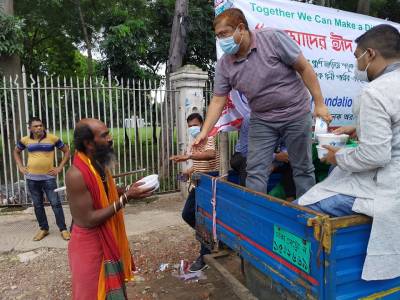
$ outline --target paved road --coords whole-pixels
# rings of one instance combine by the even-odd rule
[[[68,243],[61,238],[59,231],[55,223],[54,213],[48,205],[46,212],[49,223],[50,230],[50,234],[41,241],[37,242],[33,241],[32,239],[38,229],[38,225],[32,207],[20,212],[15,212],[11,214],[0,214],[0,228],[1,234],[0,253],[15,251],[28,251],[40,248],[67,248]],[[170,193],[168,200],[170,204],[167,208],[159,205],[159,201],[147,203],[142,202],[127,206],[125,210],[125,218],[126,228],[128,236],[140,234],[163,228],[167,226],[184,224],[180,214],[180,209],[183,204],[179,194],[173,194],[172,199]],[[63,206],[67,225],[71,224],[71,217],[68,206]],[[158,197],[161,201],[163,196]]]

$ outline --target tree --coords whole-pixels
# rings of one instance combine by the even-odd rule
[[[189,0],[176,0],[172,28],[169,45],[169,51],[166,69],[166,83],[167,87],[170,86],[170,74],[175,72],[182,66],[183,60],[187,50],[188,20],[188,10]],[[172,136],[173,130],[167,126],[167,119],[164,115],[163,120],[161,136],[161,143],[166,146],[161,153],[159,161],[160,166],[160,170],[159,172],[160,176],[164,177],[168,175],[168,167],[170,164],[169,157],[168,157],[172,149],[168,144],[167,137]],[[175,107],[174,103],[170,103],[171,106]],[[166,97],[163,102],[166,103],[167,99]],[[163,112],[167,111],[165,108]]]
[[[368,15],[369,14],[370,6],[370,0],[358,0],[357,9],[357,13]]]
[[[105,18],[103,25],[103,34],[104,38],[100,45],[100,50],[105,59],[102,62],[102,71],[105,73],[109,66],[113,74],[119,77],[142,79],[154,79],[158,78],[157,73],[159,66],[165,61],[159,53],[158,49],[154,49],[155,31],[151,12],[145,1],[140,0],[134,1],[122,1],[112,9]]]
[[[197,66],[207,72],[208,70],[210,78],[212,78],[214,73],[214,67],[216,60],[215,36],[213,28],[214,10],[212,5],[208,1],[200,0],[193,0],[189,3],[188,42],[187,51],[186,51],[183,64],[192,64]]]
[[[114,6],[118,6],[120,2],[109,0],[69,0],[64,1],[67,8],[70,12],[66,30],[68,34],[73,38],[76,45],[83,45],[81,48],[87,51],[87,75],[92,76],[96,70],[93,61],[93,51],[97,49],[102,36],[101,32],[104,25],[104,20],[110,13]],[[79,19],[79,23],[75,21]]]
[[[371,3],[371,11],[373,11],[375,16],[386,19],[386,18],[394,22],[400,22],[400,1],[396,0],[376,0]]]
[[[22,20],[13,16],[14,13],[13,2],[12,0],[5,0],[2,7],[0,7],[0,25],[1,30],[0,37],[0,71],[5,75],[11,75],[20,74],[20,61],[19,56],[22,51],[22,41],[23,31],[22,33],[23,22]]]
[[[27,73],[31,74],[35,76],[40,74],[47,75],[53,75],[53,74],[70,76],[75,75],[84,75],[77,72],[82,72],[86,73],[85,66],[80,59],[80,54],[75,44],[79,39],[70,34],[69,24],[73,18],[71,14],[71,6],[66,1],[50,0],[46,1],[34,0],[22,0],[16,2],[15,12],[17,16],[23,19],[25,24],[24,28],[23,48],[23,52],[21,56],[22,64],[26,66]],[[74,21],[76,24],[76,17]]]
[[[2,29],[0,32],[0,56],[7,56],[18,55],[22,54],[23,50],[23,42],[22,44],[23,36],[23,31],[22,29],[24,25],[23,20],[17,17],[10,15],[4,13],[4,12],[0,11],[0,28]]]
[[[19,86],[21,86],[21,70],[20,59],[19,55],[22,53],[23,21],[13,16],[14,11],[13,2],[12,0],[5,0],[2,7],[0,7],[0,23],[2,32],[0,34],[0,73],[6,78],[18,79]],[[14,131],[17,137],[23,136],[26,127],[19,125],[25,123],[26,117],[24,103],[21,89],[15,93],[20,93],[18,100],[14,102],[14,107],[10,104],[5,105],[5,110],[20,111],[20,114],[13,115],[8,124],[3,128],[12,128],[15,130],[5,131],[5,139],[15,140]],[[3,98],[7,92],[6,88],[0,96],[0,104],[4,103]],[[8,148],[6,146],[3,150],[8,158],[9,157]],[[12,119],[16,121],[16,126],[12,127]],[[10,166],[16,171],[15,164]],[[6,86],[6,82],[0,82],[0,84]],[[0,110],[3,109],[1,105],[0,106]],[[11,178],[11,180],[15,180],[15,178]],[[7,121],[3,120],[4,124]]]
[[[187,48],[188,22],[188,0],[176,0],[175,5],[175,10],[170,41],[169,53],[166,73],[169,74],[177,71],[178,68],[182,66],[183,59],[186,53]]]
[[[88,59],[87,63],[88,67],[88,74],[90,78],[93,74],[92,52],[92,47],[93,49],[92,42],[92,36],[93,34],[89,31],[82,11],[81,2],[80,0],[76,0],[76,5],[79,16],[80,23],[82,28],[83,38],[85,42],[88,55]]]

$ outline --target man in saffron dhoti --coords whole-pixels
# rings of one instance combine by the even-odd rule
[[[105,124],[98,120],[92,119],[84,119],[79,121],[74,132],[74,138],[75,152],[73,164],[66,174],[66,186],[73,223],[71,238],[68,249],[69,261],[72,278],[72,292],[74,300],[109,299],[127,299],[125,281],[132,280],[134,265],[126,234],[122,209],[128,200],[146,197],[152,194],[151,190],[140,188],[140,184],[134,184],[123,193],[119,193],[110,172],[111,167],[115,160],[110,133]]]

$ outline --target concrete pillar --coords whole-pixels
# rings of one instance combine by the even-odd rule
[[[179,92],[178,99],[176,103],[177,121],[178,153],[182,154],[186,151],[189,145],[189,137],[187,133],[187,126],[186,119],[190,114],[195,112],[200,113],[204,118],[203,114],[205,105],[204,101],[203,92],[208,76],[207,72],[203,71],[199,68],[193,65],[186,65],[170,75],[170,80],[173,88]],[[181,184],[180,188],[184,196],[187,194],[187,188],[186,184]],[[182,163],[180,168],[182,171]]]
[[[0,11],[2,11],[6,14],[12,15],[14,14],[13,5],[13,0],[0,0]]]

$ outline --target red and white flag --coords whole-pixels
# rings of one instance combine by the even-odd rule
[[[209,134],[209,136],[213,136],[220,132],[225,132],[239,130],[244,117],[248,117],[250,113],[250,109],[246,98],[243,94],[236,90],[232,90],[228,96],[227,102],[221,115],[218,121],[214,127]]]

